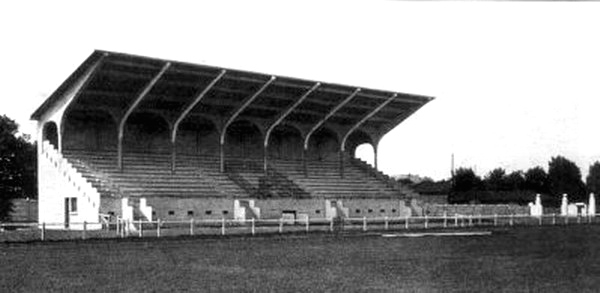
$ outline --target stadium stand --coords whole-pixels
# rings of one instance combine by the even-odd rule
[[[411,206],[414,192],[377,170],[377,146],[382,137],[432,99],[431,97],[348,86],[104,51],[96,51],[31,115],[38,123],[39,216],[38,222],[62,223],[55,228],[76,229],[75,222],[99,223],[102,216],[150,220],[157,217],[177,219],[200,218],[245,218],[280,217],[285,213],[316,217],[348,216],[352,211],[373,210],[368,206],[379,207],[373,216],[415,213],[421,209]],[[372,144],[375,151],[375,167],[354,158],[355,148],[364,143]],[[385,204],[396,208],[384,209]]]

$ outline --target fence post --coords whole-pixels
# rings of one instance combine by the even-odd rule
[[[424,226],[425,229],[428,229],[428,217],[426,214],[424,218],[425,219]]]
[[[407,229],[408,231],[409,227],[409,216],[407,216],[409,215],[405,216],[405,229]]]
[[[140,219],[138,220],[139,226],[139,237],[141,238],[143,235],[143,229],[142,220]]]
[[[306,221],[306,231],[308,234],[309,230],[309,218],[307,214]]]
[[[481,226],[482,226],[482,216],[480,213],[478,216],[478,225]]]
[[[46,226],[45,222],[42,223],[41,236],[41,241],[45,241],[45,238]]]
[[[554,213],[552,213],[552,225],[556,225],[556,214]]]
[[[254,237],[255,234],[255,219],[253,218],[251,218],[251,232]]]
[[[161,233],[160,226],[160,219],[157,219],[157,238],[158,238],[161,236],[160,231]]]
[[[82,239],[86,240],[84,239],[86,239],[87,225],[87,221],[84,221],[83,224],[83,230]]]
[[[279,220],[279,230],[278,230],[280,234],[283,232],[283,218],[282,216]]]
[[[514,215],[512,214],[510,214],[509,219],[509,225],[512,226],[513,226],[514,222],[513,224],[513,219]]]
[[[385,220],[384,229],[387,230],[389,229],[389,224],[387,215],[386,217],[385,215],[384,222]]]
[[[470,227],[473,226],[473,215],[469,215],[469,225]]]
[[[443,217],[443,227],[446,228],[447,228],[447,212],[444,212]]]
[[[455,227],[458,227],[458,214],[455,213],[454,216]]]
[[[498,215],[496,214],[494,214],[494,226],[497,226],[498,222]]]
[[[118,216],[116,219],[116,231],[118,237],[120,234],[120,222]]]
[[[226,221],[224,217],[222,217],[221,226],[221,235],[224,236],[226,232],[225,230],[226,228]]]

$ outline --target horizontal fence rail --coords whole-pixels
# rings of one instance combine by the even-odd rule
[[[304,233],[318,232],[329,233],[352,232],[373,232],[436,229],[461,229],[475,227],[498,227],[531,226],[600,224],[600,214],[580,216],[563,216],[555,214],[549,214],[541,216],[521,215],[462,215],[456,214],[448,216],[388,217],[320,218],[290,219],[286,218],[274,219],[247,219],[243,220],[231,219],[192,219],[184,221],[172,221],[162,220],[150,221],[117,219],[113,221],[98,223],[69,223],[70,229],[66,229],[64,223],[0,223],[0,242],[17,242],[71,240],[138,237],[137,238],[186,236],[211,236]]]

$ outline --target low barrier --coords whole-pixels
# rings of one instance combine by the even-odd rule
[[[564,216],[553,214],[540,216],[520,215],[456,215],[448,216],[396,217],[327,219],[323,218],[303,219],[258,219],[236,220],[232,219],[206,220],[191,219],[187,221],[126,221],[121,219],[100,224],[80,223],[71,223],[71,227],[82,227],[78,230],[48,229],[59,227],[64,223],[0,223],[0,242],[19,242],[42,241],[73,240],[108,238],[146,237],[203,236],[251,235],[264,234],[303,233],[319,232],[324,233],[365,232],[436,229],[461,229],[475,227],[497,227],[600,224],[600,218],[595,215],[581,216]],[[89,229],[101,225],[102,229]]]

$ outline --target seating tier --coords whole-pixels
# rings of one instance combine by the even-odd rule
[[[241,187],[239,180],[233,179],[242,177],[245,184],[257,190],[264,173],[262,160],[254,160],[235,158],[227,158],[227,168],[230,173],[221,173],[219,169],[220,164],[217,156],[177,155],[175,172],[171,172],[171,156],[167,154],[126,153],[123,158],[123,171],[117,168],[117,153],[109,151],[66,151],[63,155],[105,196],[122,196],[145,197],[159,196],[182,197],[247,197],[251,195],[248,186]],[[340,166],[338,161],[308,161],[307,166],[308,175],[305,174],[304,163],[300,160],[270,160],[269,169],[293,183],[312,197],[331,198],[350,198],[355,197],[366,198],[375,197],[396,198],[403,195],[389,186],[383,181],[364,171],[365,166],[357,166],[347,157],[344,166],[344,176],[340,176]]]

